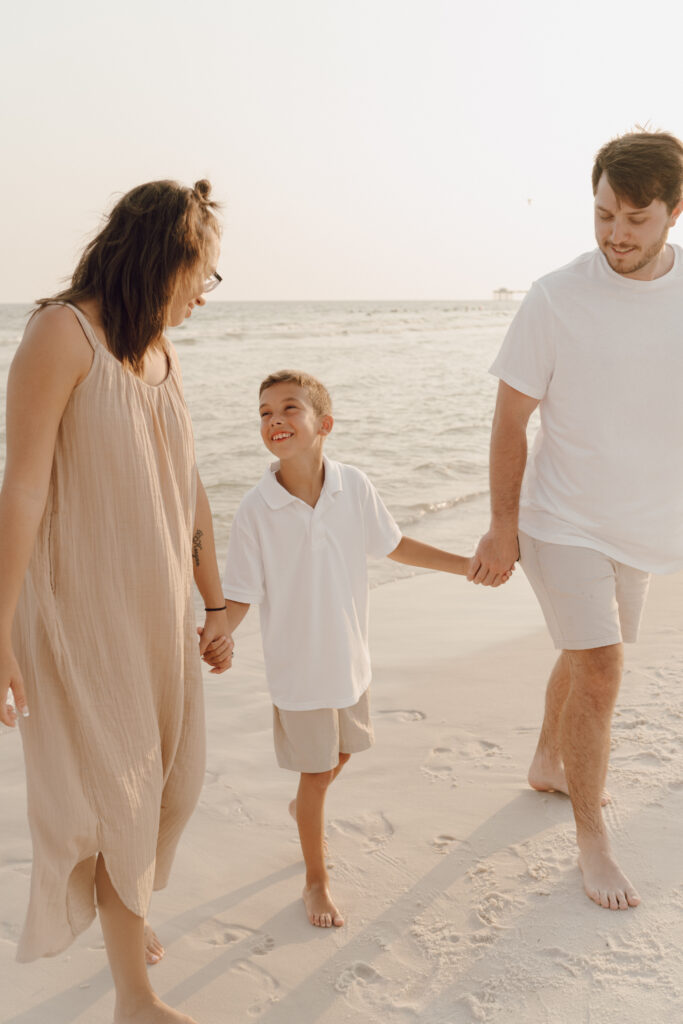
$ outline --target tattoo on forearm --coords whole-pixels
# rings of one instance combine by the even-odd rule
[[[197,529],[193,537],[192,546],[192,553],[193,561],[198,568],[200,564],[199,552],[202,548],[201,539],[203,535],[203,531],[201,529]]]

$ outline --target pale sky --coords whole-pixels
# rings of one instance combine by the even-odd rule
[[[526,289],[534,278],[593,246],[590,171],[595,152],[604,141],[642,122],[683,135],[679,59],[683,4],[624,0],[521,0],[513,5],[502,0],[207,0],[123,0],[105,5],[94,0],[25,0],[5,16],[0,50],[2,235],[0,301],[28,301],[56,290],[116,195],[148,179],[172,177],[188,183],[206,175],[225,206],[220,299],[488,299],[495,287]],[[683,243],[680,226],[670,238]]]

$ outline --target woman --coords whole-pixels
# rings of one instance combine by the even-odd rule
[[[118,202],[99,233],[86,249],[68,288],[53,298],[40,301],[12,363],[7,394],[7,458],[0,507],[0,720],[12,726],[17,718],[6,697],[10,688],[21,719],[34,856],[29,910],[17,955],[21,961],[59,953],[92,922],[97,904],[116,991],[115,1024],[158,1024],[191,1020],[161,1002],[149,985],[145,963],[162,952],[154,935],[145,933],[145,917],[152,889],[165,886],[177,842],[198,798],[204,771],[204,724],[201,679],[191,600],[192,572],[207,609],[199,651],[220,650],[220,672],[230,665],[231,654],[208,501],[196,471],[191,426],[183,398],[177,357],[163,330],[183,322],[218,282],[219,229],[209,183],[201,180],[191,190],[168,180],[136,187]]]

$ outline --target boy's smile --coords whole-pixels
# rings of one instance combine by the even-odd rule
[[[331,416],[318,414],[315,409],[306,390],[293,382],[279,382],[263,391],[259,409],[261,421],[261,435],[266,448],[281,460],[289,460],[297,456],[316,453],[322,446],[324,436],[328,434],[332,424]]]

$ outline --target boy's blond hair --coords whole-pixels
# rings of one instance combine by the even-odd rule
[[[290,370],[282,370],[271,374],[262,381],[259,390],[259,399],[265,390],[279,383],[293,383],[305,390],[312,405],[318,415],[332,415],[332,402],[329,393],[323,384],[316,378],[309,374],[302,371]]]

